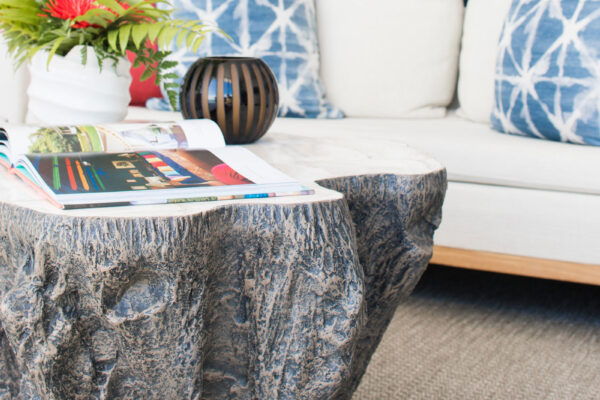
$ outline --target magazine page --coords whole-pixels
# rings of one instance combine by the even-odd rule
[[[176,122],[154,123],[91,125],[52,127],[8,126],[4,128],[7,134],[11,153],[14,158],[27,154],[62,153],[119,152],[139,150],[190,148],[204,148],[225,146],[224,138],[217,124],[211,120],[203,119],[201,120],[184,120]]]
[[[296,182],[298,181],[278,170],[250,151],[242,147],[236,146],[226,146],[226,147],[211,149],[214,155],[224,160],[233,169],[240,172],[243,176],[254,182],[259,182],[263,184],[275,184],[291,182]]]
[[[299,192],[302,188],[297,182],[278,171],[245,149],[224,147],[209,150],[187,149],[148,150],[116,153],[34,154],[26,155],[26,164],[36,171],[40,181],[30,173],[30,178],[60,203],[66,205],[126,202],[131,203],[147,203],[168,202],[175,199],[184,200],[218,200],[237,196],[265,194],[265,198],[277,192]]]
[[[0,166],[9,167],[10,167],[10,161],[11,157],[8,146],[8,137],[5,130],[4,129],[0,128]]]

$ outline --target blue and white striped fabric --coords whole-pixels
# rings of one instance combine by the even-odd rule
[[[218,34],[210,34],[196,55],[184,48],[178,48],[174,45],[172,58],[180,62],[177,72],[182,78],[191,64],[200,57],[212,55],[216,56],[237,55],[262,58],[269,66],[277,78],[280,97],[280,105],[279,116],[318,118],[341,118],[343,114],[326,100],[319,74],[319,57],[316,28],[314,0],[172,0],[171,2],[176,11],[174,17],[181,19],[199,19],[207,23],[215,23],[234,40],[229,40]],[[164,109],[168,107],[168,102],[151,99],[146,105],[151,108]]]
[[[508,133],[581,144],[600,145],[600,0],[514,0],[501,35],[495,85],[495,105],[491,118],[494,129]]]

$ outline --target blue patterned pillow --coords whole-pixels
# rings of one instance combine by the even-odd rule
[[[319,75],[319,58],[316,28],[314,0],[170,0],[176,11],[173,17],[181,19],[199,19],[208,23],[215,23],[234,40],[229,40],[218,34],[209,35],[196,55],[184,48],[179,48],[173,43],[171,58],[180,62],[177,72],[182,78],[191,64],[200,57],[212,55],[242,55],[262,58],[272,69],[278,81],[280,96],[279,116],[319,118],[342,118],[343,113],[331,105],[325,98]],[[151,108],[158,109],[168,108],[167,102],[151,99],[146,105]]]
[[[503,132],[572,143],[600,145],[600,2],[596,0],[514,0],[512,5],[500,40],[495,85],[495,104],[491,119],[494,128]]]

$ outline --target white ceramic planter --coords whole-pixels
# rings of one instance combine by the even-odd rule
[[[8,53],[8,49],[2,37],[0,39],[0,121],[18,124],[19,123],[24,123],[27,105],[27,97],[26,93],[29,81],[29,73],[25,65],[15,70],[15,61]]]
[[[86,66],[81,63],[81,47],[74,47],[65,57],[55,55],[47,67],[47,53],[40,52],[35,55],[29,66],[31,78],[27,93],[29,98],[27,116],[27,122],[31,124],[56,125],[73,124],[89,124],[121,121],[127,115],[127,108],[130,101],[129,87],[131,83],[130,63],[127,59],[123,59],[118,63],[116,71],[110,60],[106,62],[100,70],[95,53],[92,48],[88,48]]]

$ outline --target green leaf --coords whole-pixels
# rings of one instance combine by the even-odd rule
[[[56,52],[60,45],[65,39],[65,37],[58,38],[50,50],[48,56],[47,64],[47,68],[49,68],[50,62],[52,58]]]
[[[11,4],[16,7],[27,7],[31,8],[34,7],[39,9],[39,4],[38,0],[0,0],[0,5],[11,5]]]
[[[153,24],[149,27],[148,34],[148,38],[151,42],[155,42],[160,32],[164,25],[163,23],[155,23],[157,24]]]
[[[132,27],[131,25],[123,25],[119,30],[119,42],[122,53],[124,54],[126,51],[129,40]]]
[[[163,70],[167,70],[175,67],[179,64],[178,63],[177,61],[169,61],[167,60],[160,63],[160,68]]]
[[[96,16],[91,16],[84,21],[86,22],[93,26],[99,26],[103,28],[105,28],[109,25],[110,21],[103,17],[95,15]],[[94,28],[89,28],[89,27],[85,30],[92,29]]]
[[[149,69],[145,69],[140,78],[140,81],[144,81],[148,79],[153,75],[154,71],[153,71]]]
[[[165,26],[161,31],[158,37],[158,44],[159,48],[163,48],[170,44],[179,31],[180,30],[176,27],[169,26]]]
[[[199,22],[196,20],[191,20],[187,22],[186,22],[181,26],[184,28],[190,28],[196,25]]]
[[[109,23],[115,19],[115,15],[107,10],[95,8],[89,10],[84,14],[73,19],[73,22],[87,22],[91,24],[97,24],[106,27]]]
[[[203,37],[200,37],[195,40],[193,45],[192,47],[192,51],[193,53],[197,53],[199,49],[202,44],[204,39]]]
[[[133,17],[137,20],[140,20],[140,16],[142,16],[150,22],[156,22],[162,20],[168,20],[173,10],[156,9],[153,4],[155,2],[152,0],[144,0],[146,1],[141,1],[134,4],[130,4],[130,8],[126,10],[124,16]]]
[[[40,9],[39,5],[33,0],[0,0],[0,7],[13,7],[23,9],[27,9],[31,11],[36,11],[34,12],[39,13]]]
[[[154,54],[153,57],[154,59],[162,61],[163,60],[168,57],[171,53],[170,51],[162,51],[157,49]]]
[[[87,46],[82,46],[81,48],[81,52],[82,64],[85,65],[87,64]]]
[[[219,28],[216,32],[227,39],[231,41],[233,41],[233,38],[224,31],[220,29]]]
[[[98,4],[102,5],[114,11],[119,16],[124,15],[125,11],[124,7],[115,0],[96,0]]]
[[[174,109],[178,108],[177,107],[177,93],[174,91],[167,91],[167,93],[171,107]]]
[[[22,12],[21,10],[15,9],[4,9],[0,11],[0,18],[3,24],[12,23],[21,23],[34,25],[39,23],[40,17]]]
[[[24,55],[25,59],[30,59],[39,51],[48,45],[45,42],[44,44],[33,47],[26,51],[26,52]]]
[[[117,39],[119,34],[119,30],[115,29],[108,32],[107,37],[108,42],[110,47],[111,48],[116,51],[118,51],[117,44]]]
[[[190,33],[180,32],[179,32],[177,36],[177,42],[176,40],[177,46],[177,48],[181,48],[186,37],[191,35]]]
[[[139,49],[141,44],[146,36],[147,36],[148,26],[147,24],[140,24],[136,25],[133,25],[131,32],[131,36],[136,47],[137,48]]]
[[[189,50],[190,49],[192,45],[194,40],[195,40],[196,36],[190,33],[190,34],[187,35],[186,42],[186,46]]]

